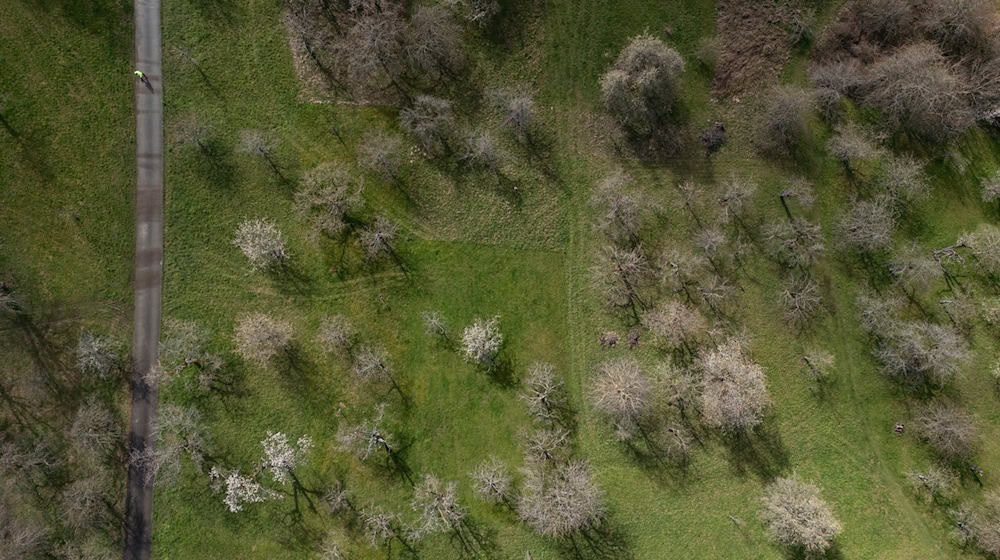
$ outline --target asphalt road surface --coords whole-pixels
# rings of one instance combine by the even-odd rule
[[[135,260],[134,327],[132,353],[131,406],[129,433],[130,453],[141,452],[154,444],[150,437],[157,409],[157,388],[146,384],[146,374],[156,365],[160,330],[163,241],[163,165],[160,0],[135,0],[135,67],[146,74],[146,80],[136,79],[136,196],[135,217],[136,237]],[[125,514],[125,560],[148,560],[151,556],[153,486],[145,483],[145,476],[141,469],[129,465],[128,473]]]

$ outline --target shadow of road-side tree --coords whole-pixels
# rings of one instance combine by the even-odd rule
[[[57,13],[73,24],[104,40],[108,51],[118,56],[130,55],[132,49],[133,3],[119,0],[30,0],[27,4],[40,12],[42,16],[50,17]]]
[[[232,159],[233,149],[218,138],[209,138],[199,146],[199,157],[196,161],[195,168],[209,183],[213,187],[220,187],[231,191],[235,185],[236,171]]]
[[[745,476],[748,471],[755,472],[763,481],[771,481],[790,466],[788,453],[777,431],[770,426],[770,422],[765,422],[755,430],[747,433],[743,432],[729,435],[724,435],[722,440],[729,452],[730,463],[735,472],[741,476]]]

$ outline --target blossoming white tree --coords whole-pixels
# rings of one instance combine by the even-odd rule
[[[472,325],[465,328],[462,337],[466,358],[471,361],[485,367],[492,367],[503,341],[503,336],[498,327],[499,317],[496,316],[488,320],[477,318]]]
[[[264,458],[262,462],[262,467],[270,472],[275,481],[282,483],[287,482],[290,476],[294,478],[294,469],[303,462],[308,452],[313,446],[313,439],[307,435],[299,438],[294,448],[289,442],[285,433],[268,431],[265,439],[261,441],[264,452]]]

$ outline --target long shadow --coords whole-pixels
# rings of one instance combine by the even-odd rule
[[[213,186],[218,186],[230,190],[234,189],[236,177],[236,169],[232,161],[232,148],[217,138],[211,138],[203,143],[198,152],[199,157],[196,161],[196,170]]]
[[[518,381],[515,371],[515,365],[512,358],[505,354],[496,358],[494,364],[490,367],[484,368],[490,379],[505,388],[513,388],[518,385]]]
[[[39,11],[43,17],[50,17],[57,13],[73,24],[103,39],[108,50],[118,58],[131,54],[132,43],[133,3],[114,0],[33,0],[27,3]]]
[[[304,272],[299,265],[293,262],[287,261],[286,262],[270,271],[270,275],[276,286],[282,293],[301,296],[305,296],[313,294],[315,289],[314,279]]]
[[[601,523],[584,529],[571,534],[560,542],[559,551],[562,556],[574,560],[631,560],[634,556],[629,536],[624,527],[605,518]]]
[[[763,481],[771,481],[790,466],[788,453],[781,440],[779,434],[765,423],[752,432],[726,436],[722,439],[730,454],[730,463],[737,474],[744,476],[750,471],[755,472]]]

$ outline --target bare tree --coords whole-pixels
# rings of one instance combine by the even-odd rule
[[[303,175],[300,189],[294,194],[294,207],[310,224],[313,237],[325,234],[334,237],[339,235],[347,228],[351,215],[361,209],[364,203],[362,196],[363,188],[362,181],[338,164],[328,162],[320,164]]]
[[[402,150],[403,150],[402,141],[399,136],[378,132],[366,134],[363,141],[358,150],[358,157],[360,165],[377,176],[383,181],[394,184],[399,183],[403,157]]]
[[[143,451],[133,453],[129,458],[129,463],[143,473],[146,484],[155,484],[166,487],[172,486],[177,480],[181,472],[181,457],[187,455],[197,470],[201,472],[204,456],[207,446],[204,427],[202,423],[200,414],[195,408],[168,404],[158,410],[152,437],[156,444],[145,447]]]
[[[891,296],[885,297],[869,293],[863,293],[857,299],[857,306],[859,310],[860,322],[863,329],[873,336],[877,336],[895,327],[896,320],[894,316],[903,306],[903,301],[898,297]]]
[[[345,560],[346,558],[345,554],[339,543],[339,540],[335,533],[331,531],[324,540],[321,546],[319,557],[320,560]]]
[[[532,94],[522,87],[491,90],[487,95],[492,99],[493,103],[500,112],[503,119],[503,123],[514,135],[518,142],[525,144],[533,144],[538,124],[538,119],[536,105]]]
[[[212,128],[206,124],[194,114],[188,114],[178,120],[174,127],[174,135],[178,143],[185,145],[195,145],[202,154],[207,155],[211,155],[211,151],[208,143],[214,132]]]
[[[894,126],[907,128],[918,135],[933,141],[946,141],[962,133],[974,124],[974,116],[965,99],[966,84],[936,46],[930,43],[918,42],[902,48],[876,62],[870,69],[869,91],[864,98],[865,103],[880,109]]]
[[[551,427],[544,427],[521,433],[525,455],[526,462],[530,464],[553,464],[563,462],[570,453],[570,431],[561,428]]]
[[[403,109],[400,113],[400,123],[402,127],[414,136],[424,152],[431,156],[439,156],[453,153],[452,140],[455,133],[456,124],[451,101],[427,95],[418,95],[411,106]]]
[[[664,342],[671,348],[683,348],[690,353],[693,353],[693,349],[708,327],[705,319],[697,309],[676,300],[671,300],[662,303],[644,315],[642,322],[656,337]]]
[[[109,409],[95,398],[91,398],[79,407],[74,417],[69,433],[69,442],[76,456],[98,465],[112,450],[116,444],[120,443],[121,433],[120,426]]]
[[[921,438],[928,443],[941,458],[954,463],[967,461],[973,458],[977,452],[980,438],[974,417],[966,411],[956,407],[938,404],[926,407],[919,415],[916,420]]]
[[[495,456],[491,456],[488,460],[481,462],[471,476],[473,480],[475,492],[484,500],[492,504],[505,503],[509,505],[514,493],[513,480],[505,463]]]
[[[909,484],[923,501],[937,503],[948,503],[954,495],[957,485],[957,477],[949,471],[936,465],[931,465],[924,471],[908,471],[904,473]]]
[[[551,466],[533,465],[525,469],[524,489],[518,501],[518,514],[534,531],[541,535],[556,538],[566,537],[594,526],[600,522],[605,512],[603,495],[593,480],[588,463],[578,460],[573,460],[567,463]]]
[[[820,349],[812,349],[804,354],[801,359],[805,367],[807,375],[813,380],[821,384],[832,376],[835,371],[835,359],[833,355],[827,351]]]
[[[240,139],[239,150],[244,153],[263,158],[267,162],[274,172],[280,175],[280,168],[275,161],[276,151],[280,143],[278,138],[272,133],[263,130],[255,129],[245,129],[240,131]]]
[[[889,263],[889,271],[901,288],[911,297],[930,288],[934,283],[943,277],[943,270],[933,259],[930,254],[915,242],[911,242],[900,251]]]
[[[661,41],[648,35],[641,35],[632,39],[621,53],[612,67],[601,79],[601,99],[604,106],[620,124],[633,134],[644,136],[653,133],[672,111],[676,95],[677,81],[684,67],[684,62],[680,55]]]
[[[858,172],[860,166],[865,162],[872,161],[880,158],[882,151],[871,139],[869,133],[853,122],[849,121],[836,126],[836,135],[831,137],[827,144],[827,151],[841,162],[848,174],[852,175]]]
[[[404,34],[404,54],[412,76],[423,76],[432,85],[444,78],[454,78],[464,65],[463,45],[461,39],[461,29],[447,9],[440,5],[417,6],[407,25]]]
[[[398,97],[407,98],[408,93],[402,81],[407,68],[406,57],[406,29],[398,4],[387,2],[378,2],[379,8],[362,10],[363,15],[354,19],[353,23],[336,46],[334,54],[336,60],[340,60],[345,67],[349,81],[363,95],[370,97],[377,97],[387,90],[392,89]]]
[[[363,229],[358,237],[365,254],[365,258],[368,263],[375,263],[382,257],[387,255],[393,258],[397,263],[402,263],[395,250],[395,244],[398,228],[396,224],[383,216],[377,216],[373,223]]]
[[[467,514],[464,508],[458,503],[456,482],[443,482],[432,474],[425,474],[423,480],[415,486],[411,508],[419,515],[416,523],[409,531],[412,538],[419,540],[431,534],[450,531],[461,543],[464,550],[470,553],[476,549],[474,544],[463,524]]]
[[[193,388],[190,383],[186,386],[202,393],[212,390],[225,363],[221,355],[208,351],[209,333],[193,322],[168,318],[164,320],[161,340],[159,346],[160,353],[158,367],[153,369],[155,379],[147,382],[158,382],[163,376],[168,383],[179,378],[178,374],[193,365],[197,370],[197,375],[193,376]]]
[[[629,309],[636,321],[639,321],[639,310],[646,307],[643,292],[653,272],[639,246],[627,250],[612,246],[606,246],[602,251],[598,262],[592,269],[595,286],[604,296],[607,303],[612,306]]]
[[[996,15],[996,5],[986,0],[930,0],[925,6],[926,11],[923,23],[924,30],[950,54],[987,58],[995,55],[997,50],[995,39]]]
[[[420,314],[424,323],[424,327],[425,333],[429,336],[434,336],[446,340],[449,338],[449,331],[445,317],[440,313],[436,311],[427,311]]]
[[[984,553],[993,557],[1000,557],[1000,516],[1000,492],[995,490],[987,494],[981,506],[971,514],[967,529],[975,546]]]
[[[281,352],[289,349],[292,341],[293,327],[289,322],[278,319],[264,313],[257,312],[242,315],[239,320],[235,329],[234,338],[237,353],[246,360],[253,362],[260,366],[266,366],[271,359]]]
[[[671,248],[665,251],[660,259],[659,267],[661,271],[663,284],[674,293],[683,293],[689,302],[695,301],[691,291],[699,282],[703,267],[704,259],[699,257],[686,248],[680,247]]]
[[[531,416],[539,421],[554,423],[561,421],[568,409],[568,398],[562,381],[557,377],[551,364],[540,362],[535,362],[529,367],[523,390],[518,397],[526,403]]]
[[[499,0],[454,0],[464,5],[466,17],[470,22],[474,23],[483,28],[490,27],[501,11],[501,6]]]
[[[765,374],[761,366],[746,356],[743,341],[737,338],[731,338],[721,344],[714,350],[698,360],[697,366],[702,378],[701,409],[705,422],[710,426],[734,433],[743,433],[753,429],[761,423],[771,401],[767,390]]]
[[[877,252],[889,248],[896,225],[896,212],[892,200],[886,196],[878,196],[870,200],[854,202],[846,213],[842,216],[838,225],[841,242],[847,247],[865,253]]]
[[[634,358],[619,358],[605,361],[599,365],[598,372],[591,389],[591,399],[595,407],[607,416],[614,423],[617,438],[622,441],[630,439],[641,429],[641,423],[651,410],[652,382]]]
[[[812,484],[803,481],[795,474],[790,477],[779,477],[767,487],[764,499],[762,515],[771,536],[783,545],[800,549],[810,557],[816,557],[825,553],[832,545],[835,538],[841,531],[841,526],[826,503],[821,499],[819,488]]]
[[[638,244],[643,218],[644,204],[639,195],[630,188],[634,185],[633,178],[620,168],[612,174],[601,181],[597,186],[591,200],[591,204],[601,212],[598,222],[598,229],[606,234],[615,243],[625,243],[633,246]]]
[[[796,267],[806,269],[810,267],[825,254],[825,246],[821,229],[818,224],[814,224],[801,217],[797,217],[790,221],[777,221],[765,226],[762,232],[765,253],[784,266],[791,268]]]
[[[999,199],[1000,199],[1000,173],[996,173],[982,182],[982,200],[987,203],[991,203]]]
[[[491,133],[484,131],[479,131],[466,136],[460,159],[467,168],[474,170],[491,172],[496,174],[500,173],[506,159],[506,155],[501,150]]]
[[[768,95],[768,104],[755,129],[753,141],[757,149],[766,155],[786,157],[795,155],[808,136],[808,121],[812,100],[808,92],[804,89],[787,86],[777,86]]]
[[[0,555],[5,558],[24,560],[33,560],[46,557],[50,536],[49,531],[43,524],[32,519],[25,515],[11,504],[0,502]]]
[[[387,511],[378,506],[370,506],[363,509],[360,514],[362,526],[362,531],[367,541],[373,546],[379,546],[393,539],[403,539],[398,528],[400,524],[400,520],[397,514]]]
[[[76,351],[76,361],[77,367],[82,373],[102,378],[107,377],[119,361],[116,345],[110,337],[96,335],[89,331],[84,331],[79,335]]]
[[[758,187],[757,183],[751,178],[738,176],[732,173],[723,185],[724,191],[718,200],[721,214],[720,218],[722,222],[727,223],[735,222],[745,227],[746,218],[752,206]]]
[[[822,299],[820,295],[818,285],[809,277],[805,275],[792,275],[784,281],[778,296],[778,301],[785,317],[790,323],[800,326],[810,321],[821,308]]]
[[[945,385],[960,372],[969,355],[967,343],[953,327],[917,321],[907,322],[895,321],[888,324],[886,329],[878,334],[878,341],[873,353],[882,364],[887,374],[911,390],[925,390]]]
[[[878,182],[899,205],[907,205],[925,198],[929,193],[929,186],[923,171],[923,163],[908,155],[890,157],[885,163]]]
[[[958,240],[957,246],[968,248],[978,265],[988,274],[994,276],[1000,275],[1000,228],[988,223],[981,223],[976,231],[963,234]]]
[[[316,342],[324,352],[335,354],[342,357],[350,356],[358,340],[358,332],[345,316],[339,314],[325,317],[322,322],[316,335]]]
[[[354,455],[363,461],[367,460],[374,452],[383,451],[389,459],[394,454],[394,445],[392,436],[382,427],[385,409],[385,404],[379,404],[375,410],[375,414],[372,418],[355,425],[342,425],[338,428],[337,439],[341,449]]]
[[[74,531],[81,532],[98,527],[107,521],[107,515],[109,511],[107,499],[111,491],[111,481],[107,473],[100,472],[79,478],[69,483],[62,491],[59,505],[65,524]]]
[[[239,226],[232,243],[240,249],[250,262],[251,269],[256,271],[269,269],[281,265],[287,261],[288,255],[283,237],[275,224],[267,219],[254,218],[243,221]]]
[[[365,345],[358,350],[352,368],[352,372],[356,378],[363,382],[382,384],[388,383],[401,397],[405,397],[392,372],[392,368],[388,358],[388,354],[383,346],[371,346]]]
[[[503,342],[503,336],[499,329],[499,316],[485,320],[478,318],[469,326],[464,329],[462,339],[466,359],[485,367],[492,367]]]

